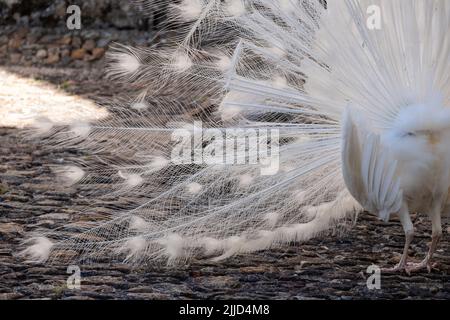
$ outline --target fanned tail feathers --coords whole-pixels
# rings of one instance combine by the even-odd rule
[[[374,134],[393,126],[399,112],[413,103],[425,101],[435,92],[441,92],[445,103],[450,102],[448,62],[450,53],[449,37],[450,5],[447,1],[356,0],[328,1],[327,7],[319,0],[201,0],[163,1],[139,0],[142,9],[151,11],[160,6],[169,8],[169,29],[175,25],[172,40],[149,49],[118,46],[109,56],[109,77],[127,83],[130,89],[126,95],[105,103],[110,114],[96,122],[69,125],[53,124],[40,127],[39,135],[50,149],[73,148],[84,152],[62,173],[66,180],[105,203],[115,200],[113,209],[105,211],[103,219],[94,220],[72,232],[74,227],[45,234],[51,243],[39,240],[40,246],[34,256],[41,260],[49,256],[51,260],[61,259],[69,251],[86,258],[109,256],[122,258],[128,262],[183,262],[197,255],[220,259],[240,253],[268,249],[288,242],[305,241],[332,229],[361,209],[345,186],[342,174],[341,148],[343,113],[349,103],[374,126]],[[385,198],[398,191],[394,179],[389,179],[392,170],[385,158],[374,158],[367,148],[359,148],[360,157],[372,159],[362,171],[382,170],[387,178],[382,182],[383,190],[373,190],[370,174],[357,183],[366,187],[367,199],[377,210],[377,197]],[[368,30],[366,8],[377,4],[384,14],[381,30]],[[232,158],[217,158],[218,140],[224,146],[231,145]],[[177,159],[181,146],[189,148],[187,158]],[[380,144],[376,135],[364,137],[373,146]],[[248,161],[251,154],[268,161]],[[249,137],[261,138],[250,144]],[[392,210],[396,205],[397,198],[392,200]]]

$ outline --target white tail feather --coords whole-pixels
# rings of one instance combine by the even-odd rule
[[[28,262],[35,263],[41,263],[45,262],[48,258],[50,254],[52,248],[54,244],[47,238],[43,237],[34,237],[36,238],[31,238],[25,241],[25,244],[32,243],[31,245],[19,253],[19,256],[25,257]]]
[[[438,0],[347,0],[337,1],[295,0],[185,0],[178,2],[159,0],[147,2],[149,11],[162,4],[171,6],[170,18],[178,19],[182,37],[157,49],[117,48],[110,56],[108,75],[115,79],[133,84],[139,91],[133,99],[111,106],[111,115],[85,128],[72,129],[76,134],[61,142],[59,134],[43,137],[50,149],[71,146],[95,153],[96,157],[80,159],[89,173],[89,179],[83,179],[85,171],[76,169],[65,173],[72,182],[81,182],[87,190],[119,193],[129,208],[111,213],[106,221],[92,221],[94,227],[84,230],[82,235],[53,242],[52,250],[78,250],[82,256],[92,258],[118,250],[126,261],[156,261],[183,262],[194,256],[206,255],[219,260],[240,253],[269,249],[286,243],[306,241],[332,229],[362,208],[351,196],[343,177],[342,141],[343,112],[350,103],[355,106],[354,111],[369,122],[375,135],[396,127],[421,129],[448,124],[448,109],[428,109],[434,114],[427,123],[408,118],[413,105],[428,105],[435,92],[441,94],[442,106],[450,104],[450,89],[448,63],[450,56],[450,42],[447,33],[450,26],[450,2]],[[277,145],[279,166],[268,175],[261,174],[261,164],[227,162],[205,163],[202,153],[218,141],[232,146],[233,155],[225,159],[247,159],[249,151],[257,150],[259,157],[265,146],[275,144],[274,136],[254,146],[228,133],[233,130],[254,130],[259,133],[276,132],[281,140]],[[367,28],[367,8],[370,4],[379,6],[384,16],[380,31]],[[172,149],[184,146],[186,163],[171,161]],[[47,134],[57,128],[43,123],[40,130]],[[59,235],[50,233],[46,236],[60,239]],[[391,174],[384,165],[379,170]],[[111,182],[107,186],[98,176]],[[379,198],[387,199],[384,190]]]

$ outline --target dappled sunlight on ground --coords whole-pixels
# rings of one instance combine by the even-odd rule
[[[45,82],[27,78],[23,78],[0,68],[0,127],[11,127],[22,128],[31,125],[37,120],[46,118],[57,124],[67,124],[79,121],[87,122],[98,120],[107,116],[108,112],[91,101],[77,96],[68,94],[55,86]]]

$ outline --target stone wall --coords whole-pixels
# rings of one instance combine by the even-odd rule
[[[110,44],[114,42],[142,46],[147,46],[156,40],[154,30],[158,28],[158,19],[154,19],[153,16],[161,17],[161,12],[148,12],[144,14],[142,8],[131,0],[0,0],[0,64],[16,64],[26,66],[61,66],[78,67],[95,66],[102,63],[102,59]],[[69,30],[65,24],[69,15],[66,12],[68,6],[74,4],[79,5],[81,9],[81,18],[82,26],[81,30]]]
[[[0,0],[0,25],[20,23],[32,26],[52,27],[65,26],[66,8],[71,5],[78,5],[81,9],[82,13],[83,25],[89,27],[94,27],[105,28],[112,27],[120,29],[148,29],[153,27],[153,19],[146,17],[140,13],[140,6],[131,0]]]

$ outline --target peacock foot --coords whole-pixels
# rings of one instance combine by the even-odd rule
[[[427,273],[431,273],[432,269],[436,267],[437,265],[437,263],[430,263],[432,262],[428,259],[424,259],[424,260],[418,263],[407,263],[407,265],[405,267],[405,271],[409,276],[412,273],[421,271],[425,269],[429,272]]]
[[[402,262],[399,263],[391,268],[382,268],[381,271],[383,273],[395,273],[400,272],[404,270],[406,270],[406,263]]]

